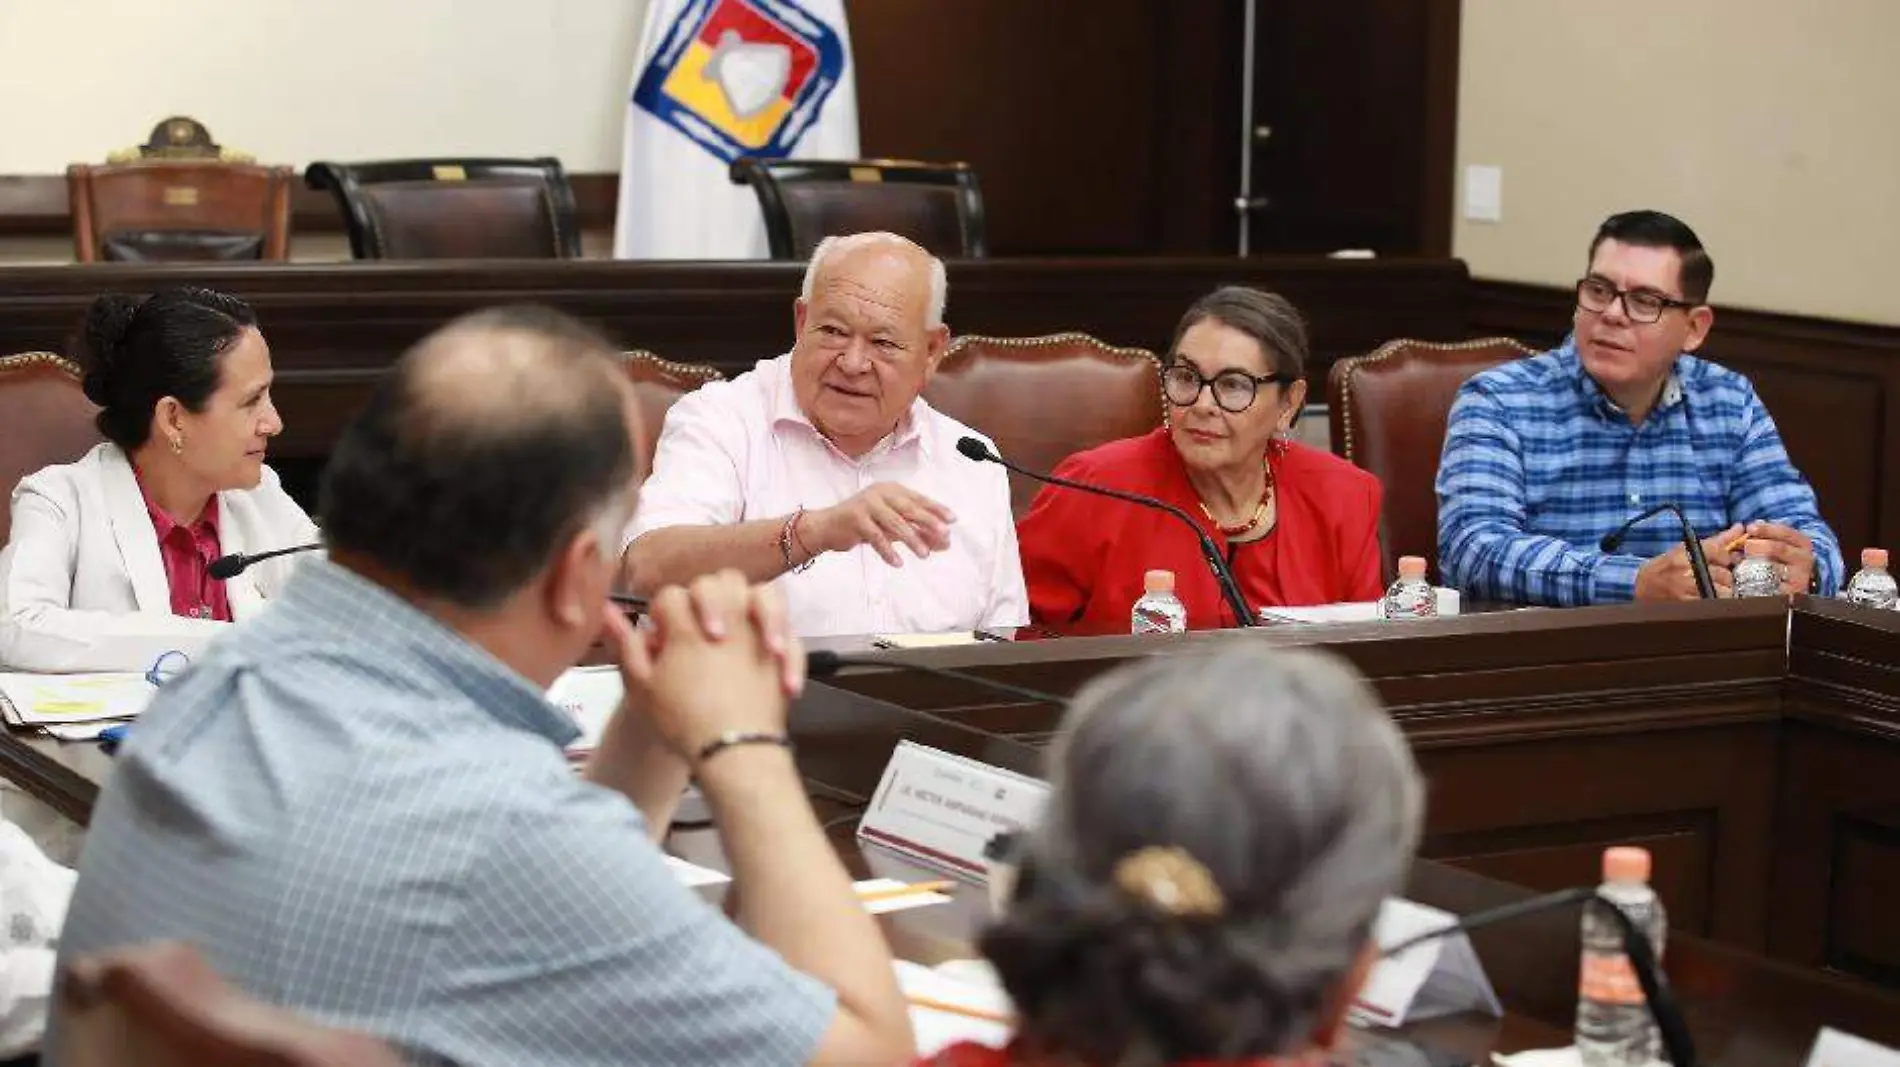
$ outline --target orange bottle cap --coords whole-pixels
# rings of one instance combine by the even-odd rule
[[[1861,553],[1860,559],[1862,567],[1874,567],[1886,569],[1889,561],[1889,554],[1887,550],[1879,548],[1864,548]]]
[[[1745,555],[1751,557],[1769,557],[1773,551],[1771,542],[1763,539],[1749,539],[1745,542],[1744,549]]]
[[[1423,579],[1428,565],[1423,557],[1415,556],[1403,556],[1398,561],[1398,573],[1403,578],[1414,580]]]
[[[1144,576],[1144,587],[1147,592],[1172,592],[1175,587],[1175,575],[1169,570],[1158,569],[1147,571]]]
[[[1606,848],[1603,858],[1603,876],[1605,881],[1616,882],[1648,882],[1652,867],[1652,857],[1647,849],[1631,846]]]

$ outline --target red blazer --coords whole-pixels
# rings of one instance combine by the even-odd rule
[[[1191,514],[1222,549],[1250,606],[1294,606],[1376,600],[1382,595],[1382,555],[1378,532],[1383,490],[1376,477],[1333,455],[1295,443],[1270,463],[1277,489],[1277,528],[1252,543],[1229,545],[1203,510],[1165,427],[1140,437],[1119,440],[1069,457],[1054,472],[1068,479],[1154,496]],[[1050,485],[1041,491],[1017,528],[1033,623],[1094,633],[1126,632],[1147,569],[1171,569],[1192,630],[1236,625],[1191,532],[1179,520],[1153,509]]]

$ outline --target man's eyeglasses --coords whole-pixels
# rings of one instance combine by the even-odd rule
[[[180,651],[173,650],[162,653],[154,662],[145,674],[145,680],[155,686],[162,686],[184,671],[191,664],[188,655]]]
[[[1295,378],[1291,375],[1280,373],[1256,376],[1237,369],[1224,370],[1209,378],[1187,364],[1175,363],[1162,370],[1163,392],[1171,403],[1180,407],[1189,407],[1197,402],[1203,390],[1211,387],[1215,404],[1226,412],[1238,414],[1247,410],[1255,401],[1260,386],[1270,384],[1290,384]]]
[[[1576,283],[1576,297],[1579,308],[1592,313],[1605,313],[1617,300],[1621,300],[1627,317],[1633,322],[1645,324],[1657,322],[1668,308],[1690,309],[1699,305],[1695,302],[1680,300],[1647,289],[1623,290],[1600,278],[1586,277]]]

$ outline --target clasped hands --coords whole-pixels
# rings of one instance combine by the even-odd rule
[[[783,601],[770,585],[749,586],[737,571],[727,570],[699,577],[688,586],[669,586],[650,599],[647,614],[652,626],[636,628],[616,607],[605,612],[603,641],[615,656],[626,694],[608,729],[634,728],[628,720],[641,720],[673,756],[689,767],[708,744],[728,733],[784,734],[789,700],[801,692],[806,678],[803,646],[791,630]]]
[[[1700,541],[1718,597],[1734,596],[1733,568],[1744,558],[1740,541],[1745,538],[1768,542],[1771,560],[1778,567],[1783,595],[1808,592],[1814,572],[1815,561],[1812,540],[1800,531],[1781,524],[1761,521],[1736,525]],[[1685,546],[1679,545],[1645,563],[1637,573],[1635,595],[1636,600],[1671,600],[1698,599],[1700,595]]]

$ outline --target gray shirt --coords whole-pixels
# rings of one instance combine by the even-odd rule
[[[198,944],[216,969],[252,995],[329,1023],[384,1036],[421,1064],[805,1064],[834,1015],[834,994],[743,933],[676,879],[625,797],[578,780],[561,750],[577,730],[539,689],[463,638],[380,587],[328,562],[307,564],[267,613],[221,640],[188,672],[170,683],[133,729],[92,820],[61,955],[171,937]]]

